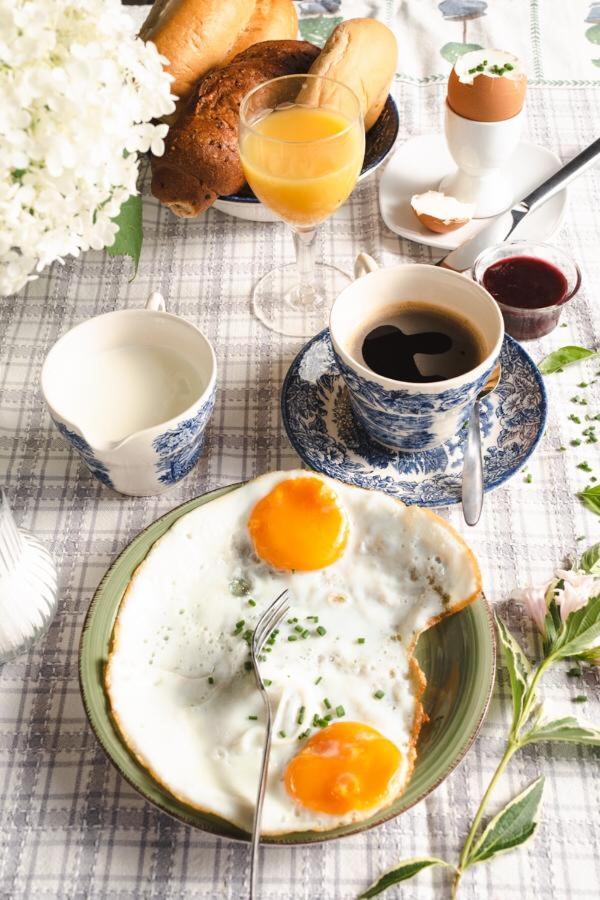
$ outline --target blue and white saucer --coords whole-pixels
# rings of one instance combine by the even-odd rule
[[[461,493],[463,432],[436,449],[411,453],[400,453],[387,449],[372,441],[353,417],[347,389],[335,361],[327,328],[304,346],[292,364],[284,381],[281,400],[283,421],[291,444],[306,464],[314,470],[356,486],[385,491],[407,503],[430,507],[448,506],[460,502]],[[485,492],[502,485],[526,463],[542,437],[547,417],[547,397],[541,376],[535,364],[519,343],[507,336],[501,350],[502,378],[496,390],[482,402],[481,418],[483,438]]]

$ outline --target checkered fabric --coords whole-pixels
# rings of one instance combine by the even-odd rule
[[[32,530],[51,550],[59,568],[61,604],[49,632],[32,651],[0,669],[0,899],[153,898],[208,900],[245,897],[248,887],[248,848],[188,828],[151,807],[121,779],[98,746],[86,721],[78,689],[78,646],[83,620],[94,591],[110,562],[143,527],[180,502],[218,486],[300,464],[284,433],[279,410],[280,389],[287,367],[302,343],[267,332],[249,311],[249,290],[263,272],[292,256],[291,238],[283,225],[243,223],[212,210],[195,221],[178,220],[146,194],[144,200],[145,241],[138,276],[130,282],[130,262],[95,252],[54,267],[15,298],[0,302],[0,475],[20,525]],[[39,376],[43,357],[56,339],[74,324],[112,309],[140,307],[155,288],[163,292],[169,309],[201,326],[215,346],[219,369],[219,392],[204,455],[190,476],[162,498],[137,499],[117,495],[97,484],[53,427],[40,397]],[[570,446],[582,429],[567,418],[581,408],[570,403],[573,394],[586,394],[591,412],[600,412],[600,390],[575,387],[600,369],[598,360],[547,378],[551,412],[546,434],[529,468],[531,483],[520,474],[486,500],[481,524],[467,533],[458,509],[443,512],[468,539],[481,561],[487,595],[533,653],[537,647],[530,623],[510,597],[516,587],[545,580],[574,548],[600,539],[600,520],[581,506],[574,495],[590,477],[576,467],[585,459],[600,476],[599,445]],[[503,670],[483,732],[460,767],[426,800],[397,819],[367,833],[318,846],[266,849],[261,868],[263,900],[350,900],[393,863],[410,856],[430,854],[454,860],[478,802],[501,753],[510,713],[507,675]],[[467,900],[597,899],[600,891],[600,753],[595,749],[558,744],[531,746],[514,758],[494,803],[514,795],[542,771],[547,779],[541,822],[533,842],[467,874],[460,894]],[[571,186],[568,218],[554,239],[580,262],[584,276],[581,293],[564,314],[565,327],[528,347],[535,359],[565,343],[600,346],[600,253],[600,173],[596,169]],[[527,136],[567,159],[598,135],[600,92],[582,56],[579,86],[538,84],[529,91]],[[320,252],[348,271],[358,250],[367,250],[384,265],[433,259],[431,251],[398,238],[384,227],[378,209],[376,175],[359,186],[348,203],[321,229]],[[395,90],[400,112],[400,139],[439,129],[444,86],[435,79],[423,84],[398,79]],[[600,724],[600,674],[590,669],[580,681],[558,670],[550,674],[544,690],[550,704]],[[401,3],[342,4],[344,16],[366,6],[390,20],[424,22],[426,6],[433,27],[441,27],[437,2],[406,0]],[[432,900],[449,895],[446,875],[426,872],[388,895]],[[560,0],[546,5],[570,9],[547,33],[569,50],[565,23],[575,22],[571,7],[579,7],[578,27],[584,32],[588,3]],[[545,13],[546,3],[518,1],[522,14],[503,21],[503,29],[530,29],[529,10]],[[489,0],[489,16],[477,19],[477,28],[494,44],[493,8],[512,5],[505,0]],[[584,692],[589,700],[575,707],[569,698]]]

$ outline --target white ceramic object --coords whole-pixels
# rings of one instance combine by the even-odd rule
[[[355,264],[356,280],[339,294],[331,310],[330,332],[333,349],[342,376],[347,385],[354,414],[373,440],[393,450],[405,451],[426,450],[436,447],[456,434],[469,415],[476,397],[496,364],[504,337],[503,319],[495,300],[483,287],[465,276],[443,268],[422,264],[410,264],[380,269],[372,258],[360,253]],[[469,372],[444,381],[420,383],[397,381],[377,374],[366,366],[355,350],[356,341],[364,323],[371,327],[385,316],[386,309],[403,300],[414,302],[421,300],[458,313],[474,323],[484,339],[487,351],[485,358]]]
[[[0,665],[27,650],[47,629],[55,613],[58,599],[57,575],[55,566],[47,550],[29,533],[17,528],[4,491],[0,488]]]
[[[437,188],[442,178],[452,168],[453,163],[443,134],[429,134],[411,138],[399,147],[387,164],[380,183],[379,196],[381,214],[388,228],[399,235],[413,241],[443,250],[453,250],[471,238],[487,224],[487,220],[474,219],[457,230],[444,234],[436,234],[426,229],[416,217],[410,205],[411,196]],[[515,200],[519,200],[562,167],[560,159],[551,150],[522,140],[516,148],[510,168],[511,190],[510,206]],[[563,190],[530,215],[519,228],[519,238],[547,242],[561,223],[567,207],[567,191]]]
[[[133,309],[110,312],[85,321],[62,336],[48,353],[42,369],[41,384],[44,397],[57,428],[79,454],[94,476],[105,485],[127,495],[144,496],[163,493],[188,473],[195,464],[203,449],[205,429],[214,405],[217,372],[214,350],[202,332],[187,320],[167,312],[161,295],[153,292],[145,309]],[[159,402],[161,380],[156,371],[140,369],[140,365],[152,366],[154,359],[171,363],[174,369],[166,372],[171,393],[179,401],[178,414],[140,429],[140,410],[135,405],[135,398],[148,409]],[[107,379],[106,354],[114,354],[123,380],[114,383],[114,410],[108,407],[105,382],[95,391],[95,381],[82,375],[102,371]],[[181,396],[190,404],[181,410]]]
[[[484,218],[499,214],[508,208],[513,200],[510,170],[512,165],[511,161],[522,131],[523,111],[508,120],[493,122],[481,122],[471,120],[456,114],[446,102],[444,126],[448,148],[457,168],[444,177],[439,186],[440,191],[457,199],[462,202],[475,204],[475,218]]]

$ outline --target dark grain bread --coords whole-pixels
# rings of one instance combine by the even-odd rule
[[[263,41],[240,53],[226,67],[210,72],[200,80],[184,111],[167,135],[165,155],[152,159],[152,193],[178,216],[194,217],[210,206],[218,196],[233,193],[241,189],[245,181],[238,151],[239,108],[244,95],[255,86],[275,77],[307,72],[320,50],[306,41]]]

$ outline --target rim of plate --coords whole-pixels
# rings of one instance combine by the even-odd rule
[[[357,178],[357,182],[361,180],[383,163],[393,150],[398,136],[400,123],[398,106],[391,92],[386,99],[384,110],[388,108],[392,117],[393,127],[391,131],[391,138],[383,151],[376,155],[368,164],[362,168]],[[249,196],[244,196],[238,193],[227,195],[220,195],[217,199],[222,202],[233,203],[243,203],[256,205],[260,203],[259,199],[255,195]]]
[[[484,484],[484,495],[501,487],[526,465],[537,448],[545,432],[548,414],[548,406],[547,391],[541,374],[537,365],[521,343],[505,333],[503,345],[505,341],[516,350],[530,367],[540,393],[540,427],[525,456],[519,463],[509,468],[494,480]],[[290,424],[285,398],[289,384],[301,359],[311,346],[318,341],[329,335],[329,328],[326,327],[303,345],[290,364],[281,388],[280,409],[285,430],[290,443],[303,462],[313,470],[329,476],[327,472],[314,468],[312,459],[309,458],[303,445],[297,439],[294,431]],[[414,504],[427,508],[444,508],[454,506],[460,503],[460,496],[453,500],[433,500]],[[369,489],[368,485],[364,483],[359,486]],[[402,497],[390,494],[403,502]]]
[[[250,844],[250,836],[228,821],[190,806],[169,793],[138,760],[123,740],[106,706],[105,716],[132,763],[141,768],[157,790],[167,795],[178,807],[176,811],[150,796],[123,768],[115,758],[100,732],[88,693],[95,685],[90,685],[84,670],[88,651],[87,642],[94,618],[102,599],[102,592],[123,557],[130,553],[135,543],[142,540],[149,530],[168,518],[174,517],[165,532],[196,502],[202,500],[206,503],[243,486],[246,482],[237,482],[204,493],[187,500],[160,516],[135,535],[113,560],[97,586],[85,616],[78,648],[78,676],[80,692],[86,717],[96,740],[112,765],[120,775],[145,801],[177,821],[196,829],[236,843]],[[478,601],[485,612],[491,664],[487,674],[487,683],[479,714],[466,740],[434,783],[424,789],[402,810],[384,810],[384,815],[375,822],[359,822],[345,827],[349,829],[342,834],[316,831],[296,832],[286,836],[261,838],[261,843],[270,845],[308,846],[334,840],[339,840],[372,830],[406,812],[431,794],[461,764],[477,737],[485,720],[494,690],[497,667],[497,642],[492,607],[483,593]],[[161,534],[153,541],[145,552],[135,563],[132,574],[148,555]],[[111,635],[117,613],[126,590],[126,586],[114,607],[110,630]],[[224,834],[219,829],[219,820],[228,828],[239,831],[238,835]],[[107,700],[103,682],[98,678],[100,692],[106,705]],[[194,819],[197,815],[205,817],[201,825]],[[309,835],[315,836],[303,839],[293,835]],[[469,611],[469,606],[454,615]]]

